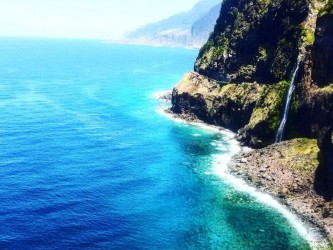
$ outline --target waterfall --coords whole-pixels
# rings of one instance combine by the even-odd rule
[[[290,109],[292,97],[294,91],[296,86],[296,78],[299,68],[301,60],[302,59],[298,58],[296,67],[293,73],[291,80],[290,86],[289,86],[287,98],[285,106],[284,111],[283,117],[281,121],[276,135],[276,139],[275,142],[277,143],[282,141],[286,123]]]

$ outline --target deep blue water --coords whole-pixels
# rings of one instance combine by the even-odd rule
[[[307,249],[308,245],[284,217],[271,208],[256,201],[247,194],[241,193],[214,174],[212,155],[229,153],[229,140],[227,136],[174,121],[156,112],[160,104],[153,96],[155,92],[172,88],[193,65],[197,51],[180,49],[116,45],[93,41],[42,40],[26,39],[0,39],[0,249],[239,249]]]

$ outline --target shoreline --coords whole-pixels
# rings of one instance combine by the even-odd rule
[[[251,177],[250,171],[245,171],[250,169],[255,170],[256,166],[250,166],[245,170],[235,167],[242,161],[244,161],[244,155],[249,154],[249,155],[256,150],[247,147],[241,146],[239,141],[235,137],[236,134],[222,127],[209,124],[197,119],[194,115],[188,114],[176,114],[171,111],[169,106],[160,105],[160,108],[157,112],[169,118],[174,120],[206,129],[212,130],[218,133],[225,134],[228,138],[228,142],[233,148],[230,154],[224,155],[214,155],[215,159],[213,159],[214,171],[216,175],[238,190],[249,194],[256,200],[278,211],[282,216],[286,218],[291,226],[307,241],[312,249],[325,249],[329,247],[329,235],[320,224],[306,216],[293,205],[291,199],[289,202],[278,194],[269,186],[258,186]],[[170,104],[170,100],[171,92],[161,91],[154,94],[154,98],[160,101]],[[225,168],[220,168],[221,165],[225,165]]]
[[[311,179],[304,180],[298,171],[285,166],[287,165],[274,166],[274,163],[270,162],[271,158],[277,155],[267,156],[265,151],[274,154],[277,152],[280,153],[278,149],[275,151],[274,149],[284,146],[290,148],[291,144],[301,142],[301,139],[295,139],[290,141],[284,141],[280,143],[272,145],[262,149],[256,149],[249,153],[242,153],[235,155],[229,165],[230,170],[232,174],[237,176],[247,183],[251,186],[268,194],[274,197],[282,204],[295,213],[303,221],[308,225],[315,228],[328,248],[332,234],[332,230],[330,222],[326,217],[322,216],[321,211],[326,209],[323,201],[319,195],[317,195],[313,189],[314,181],[310,180]],[[293,186],[288,186],[285,182],[289,182]]]

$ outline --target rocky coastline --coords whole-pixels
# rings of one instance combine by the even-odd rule
[[[333,238],[333,202],[320,195],[321,184],[322,185],[320,164],[317,159],[317,155],[319,151],[316,140],[308,139],[295,139],[276,144],[260,149],[256,149],[235,155],[229,166],[231,173],[243,179],[248,183],[267,193],[275,197],[294,211],[303,219],[318,227],[324,237],[331,242]]]
[[[321,237],[322,242],[316,242],[318,249],[331,249],[330,245],[333,239],[333,202],[327,200],[316,192],[321,189],[320,163],[317,158],[320,151],[316,140],[312,139],[299,138],[271,145],[267,147],[259,149],[250,148],[234,155],[228,165],[228,171],[234,176],[242,179],[249,185],[276,198],[281,204],[286,206],[300,218],[312,227],[316,228]],[[164,111],[174,118],[180,119],[188,123],[205,123],[192,113],[174,113],[170,108]],[[162,102],[167,100],[163,97],[161,97]],[[206,123],[207,126],[212,124]]]
[[[311,225],[317,228],[325,242],[322,243],[327,247],[328,242],[332,242],[333,238],[333,201],[321,194],[323,173],[321,172],[320,151],[317,140],[313,139],[297,138],[268,146],[260,149],[243,150],[232,157],[232,161],[228,164],[228,168],[231,174],[244,180],[247,184],[255,187],[259,190],[269,194],[276,198],[281,204],[285,205],[302,219]],[[196,115],[190,112],[176,113],[170,109],[164,111],[175,118],[180,119],[188,123],[205,123],[196,117]],[[170,92],[158,97],[163,101],[171,101]],[[213,124],[206,123],[208,126]]]
[[[171,100],[172,104],[171,111],[187,121],[199,121],[227,129],[235,133],[237,139],[242,145],[250,147],[252,151],[235,156],[230,168],[233,173],[255,186],[275,196],[306,220],[318,226],[329,241],[333,243],[333,76],[332,72],[333,54],[333,0],[262,1],[256,0],[225,0],[222,5],[220,14],[213,32],[205,45],[201,48],[192,72],[187,73],[172,91]],[[276,133],[283,118],[287,116],[281,143],[276,143]],[[290,113],[285,111],[286,103],[290,103]],[[291,95],[288,94],[291,84],[295,88]]]

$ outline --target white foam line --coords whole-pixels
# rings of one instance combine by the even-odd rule
[[[238,191],[246,193],[252,196],[259,202],[269,206],[277,210],[281,214],[282,214],[304,239],[308,241],[312,249],[319,249],[321,245],[325,241],[319,232],[315,229],[306,224],[290,210],[286,206],[282,204],[272,196],[266,193],[261,192],[256,188],[248,184],[242,179],[236,177],[231,174],[227,166],[232,160],[232,156],[242,151],[245,152],[252,150],[246,147],[241,147],[238,141],[236,141],[234,133],[228,130],[219,127],[198,122],[189,122],[165,111],[168,106],[160,106],[156,111],[160,114],[180,123],[190,124],[203,129],[215,132],[220,133],[227,137],[229,146],[229,152],[227,155],[226,153],[213,155],[213,173],[235,188]]]
[[[256,188],[247,184],[244,180],[236,177],[229,173],[227,166],[230,162],[232,158],[233,153],[220,155],[221,154],[213,155],[213,168],[214,174],[218,176],[222,179],[228,184],[232,186],[238,191],[246,193],[252,196],[258,201],[275,209],[281,214],[289,221],[290,225],[294,227],[301,236],[308,241],[312,248],[316,249],[316,246],[319,242],[321,237],[318,231],[313,228],[311,228],[307,225],[291,211],[272,196],[266,193],[260,191]]]
[[[228,165],[232,160],[232,156],[244,150],[233,137],[228,142],[230,146],[230,153],[226,154],[227,153],[213,155],[213,172],[227,183],[234,187],[238,191],[249,194],[259,202],[275,209],[288,220],[291,226],[295,228],[299,235],[309,242],[311,248],[315,249],[319,248],[318,244],[324,241],[318,230],[305,223],[294,213],[287,207],[281,203],[271,195],[260,191],[256,188],[248,184],[247,182],[240,178],[238,178],[231,174],[229,170]]]

